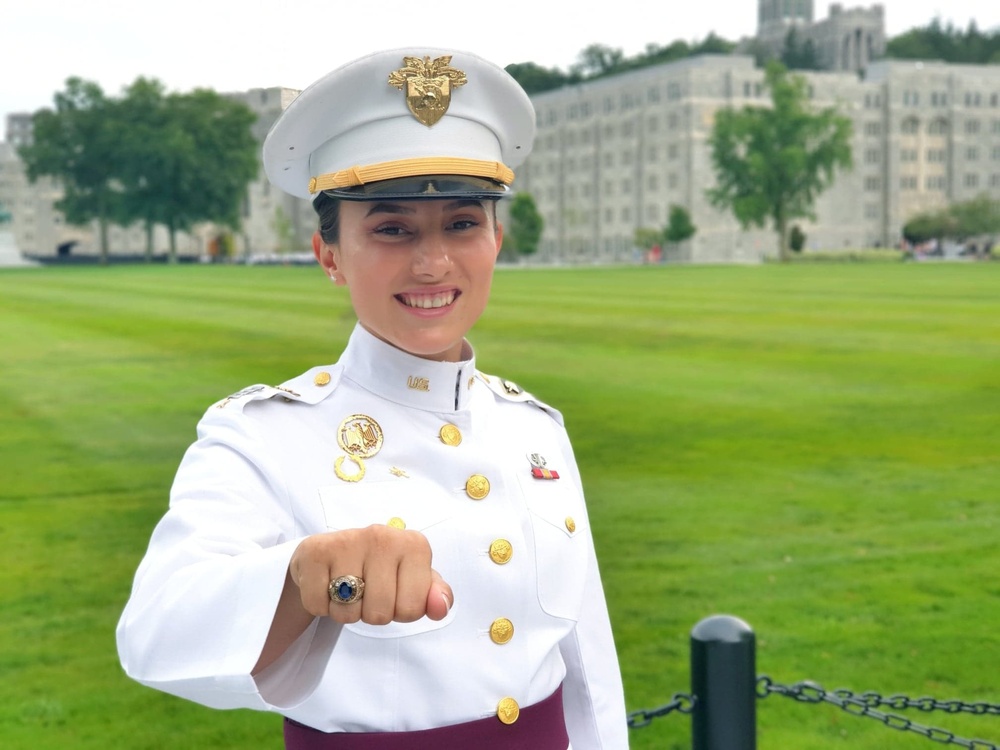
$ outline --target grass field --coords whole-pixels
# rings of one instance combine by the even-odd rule
[[[733,613],[755,626],[759,671],[786,685],[808,678],[826,687],[1000,703],[1000,264],[608,268],[498,272],[489,311],[473,333],[481,369],[511,377],[564,411],[585,481],[631,710],[657,707],[688,687],[688,641],[691,628],[708,614]],[[163,511],[171,477],[205,407],[248,383],[278,383],[311,366],[334,361],[354,321],[345,297],[312,268],[180,267],[0,270],[0,550],[0,746],[21,749],[281,748],[279,718],[247,712],[214,712],[140,687],[122,676],[114,649],[114,627],[153,525]],[[928,740],[838,710],[774,697],[757,702],[760,750],[921,748]],[[689,749],[689,719],[673,713],[631,733],[632,748]],[[1000,717],[910,713],[912,720],[1000,744]]]

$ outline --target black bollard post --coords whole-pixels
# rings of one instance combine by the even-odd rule
[[[691,634],[691,688],[696,700],[692,714],[692,750],[756,750],[756,688],[755,635],[750,626],[736,617],[720,615],[704,619],[693,628]]]

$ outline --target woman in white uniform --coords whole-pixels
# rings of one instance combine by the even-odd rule
[[[312,243],[319,264],[336,285],[346,287],[359,320],[338,362],[317,367],[278,386],[251,386],[209,407],[176,475],[168,511],[155,530],[117,631],[120,658],[127,674],[144,684],[212,707],[268,710],[284,714],[286,747],[298,749],[530,748],[537,750],[628,747],[621,680],[578,471],[560,414],[508,380],[479,372],[466,334],[485,309],[502,234],[495,210],[533,144],[535,116],[527,95],[502,69],[469,53],[423,48],[375,53],[336,70],[306,89],[277,120],[263,147],[270,182],[294,195],[313,199],[321,226]]]

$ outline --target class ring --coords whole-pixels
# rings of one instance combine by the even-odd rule
[[[346,575],[335,578],[331,581],[328,588],[329,597],[334,602],[341,604],[351,604],[361,599],[364,593],[365,583],[361,578],[351,575]]]

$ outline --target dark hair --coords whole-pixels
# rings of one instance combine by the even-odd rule
[[[331,196],[321,191],[313,201],[313,206],[319,218],[319,233],[325,244],[337,244],[339,241],[340,199]]]

